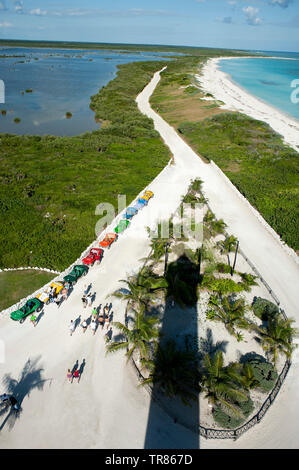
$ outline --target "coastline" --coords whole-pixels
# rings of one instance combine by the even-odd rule
[[[222,72],[219,68],[219,60],[232,59],[229,57],[210,58],[203,67],[201,75],[196,75],[196,79],[200,84],[204,91],[211,93],[216,99],[224,102],[225,104],[221,106],[221,109],[235,111],[243,113],[255,119],[263,121],[270,125],[272,129],[282,136],[284,143],[288,145],[298,152],[299,150],[299,122],[294,118],[290,117],[277,108],[266,103],[248,92],[239,85],[232,81],[228,74]]]

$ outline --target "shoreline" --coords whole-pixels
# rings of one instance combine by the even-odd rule
[[[254,96],[233,81],[230,76],[219,69],[219,60],[233,59],[229,57],[210,58],[202,69],[202,74],[194,75],[205,92],[211,93],[217,99],[226,103],[220,107],[221,109],[244,113],[252,118],[266,122],[274,131],[281,135],[285,144],[288,145],[298,152],[299,150],[299,123],[296,119],[289,116],[282,111]],[[269,57],[271,60],[275,57]]]

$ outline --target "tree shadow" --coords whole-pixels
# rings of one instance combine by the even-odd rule
[[[5,374],[2,380],[2,383],[5,388],[7,393],[14,396],[20,405],[20,409],[17,413],[10,408],[8,413],[4,420],[0,426],[0,432],[7,425],[10,431],[14,426],[17,420],[21,417],[22,411],[22,403],[25,397],[30,395],[31,391],[35,389],[42,390],[46,382],[52,379],[43,379],[42,374],[44,369],[38,365],[41,355],[33,359],[28,359],[19,375],[18,379],[13,378],[10,374]],[[0,412],[0,416],[6,414],[8,409],[2,409]]]
[[[198,348],[197,292],[199,273],[198,266],[184,254],[174,262],[169,264],[166,271],[166,276],[169,286],[167,290],[165,306],[155,306],[152,312],[158,314],[161,319],[161,334],[158,347],[164,350],[164,355],[167,359],[163,369],[157,355],[154,358],[152,377],[153,381],[151,395],[151,401],[144,444],[144,449],[167,449],[181,441],[183,426],[187,427],[182,448],[199,449],[199,417],[200,413],[199,404],[199,391],[191,387],[197,383]],[[169,345],[173,345],[176,351],[169,365],[174,385],[179,384],[181,392],[173,397],[169,395],[164,377],[168,375],[168,360],[171,355],[167,356]],[[188,399],[192,393],[193,399],[188,400],[190,405],[183,404],[182,397]],[[180,354],[192,356],[187,362],[180,358]],[[168,415],[168,419],[163,418],[162,410]],[[163,432],[161,432],[161,425],[163,421]]]
[[[220,351],[224,353],[226,352],[226,348],[228,344],[228,341],[222,340],[224,341],[218,341],[214,343],[212,330],[209,327],[206,332],[206,338],[200,338],[199,343],[199,357],[201,361],[205,355],[208,354],[213,357],[216,353],[216,352]]]

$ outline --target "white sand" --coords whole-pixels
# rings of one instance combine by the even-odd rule
[[[241,112],[255,119],[262,120],[269,124],[274,130],[283,136],[284,142],[296,150],[299,151],[299,122],[294,118],[288,116],[276,108],[271,106],[259,99],[255,97],[239,86],[230,79],[229,75],[219,69],[219,60],[228,59],[233,58],[222,57],[215,59],[209,59],[206,65],[203,66],[202,73],[196,76],[203,90],[212,94],[218,100],[222,100],[225,104],[221,108]],[[290,96],[292,91],[290,87]]]
[[[145,227],[149,225],[154,228],[160,211],[166,219],[176,210],[181,198],[186,192],[191,179],[199,177],[204,180],[204,191],[217,218],[222,217],[228,226],[228,231],[237,236],[243,249],[279,297],[285,310],[298,321],[298,265],[277,240],[269,233],[244,202],[236,194],[211,164],[207,166],[161,117],[151,110],[148,100],[159,80],[157,72],[152,81],[137,98],[138,105],[141,111],[154,119],[155,126],[174,154],[175,164],[165,168],[149,187],[155,194],[149,205],[135,216],[131,225],[110,250],[106,250],[102,265],[91,268],[87,276],[79,280],[71,296],[58,310],[54,305],[46,306],[44,315],[35,329],[28,321],[21,325],[4,316],[0,320],[0,334],[5,343],[6,361],[0,365],[0,381],[7,372],[17,379],[28,358],[40,357],[38,364],[42,369],[41,374],[46,381],[42,391],[36,388],[29,393],[25,382],[26,394],[22,404],[23,411],[19,420],[11,431],[5,425],[0,434],[0,448],[143,448],[146,442],[150,446],[155,437],[154,447],[171,448],[188,448],[192,447],[209,448],[298,448],[298,431],[299,415],[298,396],[299,376],[297,363],[293,366],[275,403],[260,424],[236,442],[205,440],[173,422],[155,403],[151,404],[150,399],[145,390],[136,387],[136,379],[130,368],[125,365],[125,359],[122,353],[105,357],[103,332],[99,329],[94,337],[89,330],[83,335],[80,326],[70,338],[68,327],[71,319],[88,317],[87,311],[82,308],[81,297],[84,284],[91,281],[97,294],[95,304],[106,303],[106,296],[122,285],[119,281],[140,267],[149,250],[149,244]],[[87,363],[80,383],[69,384],[66,380],[66,372],[78,360],[80,365],[84,358]],[[114,320],[123,321],[125,305],[118,300],[111,299],[113,303]],[[4,418],[0,417],[0,429]]]

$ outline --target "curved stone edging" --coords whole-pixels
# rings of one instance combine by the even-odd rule
[[[17,268],[6,268],[0,269],[0,272],[16,271],[27,270],[36,270],[54,273],[59,274],[60,274],[60,271],[58,271],[46,268],[34,267],[21,267]]]
[[[297,263],[295,264],[299,264],[299,258],[294,250],[281,240],[279,236],[275,231],[265,220],[262,216],[250,203],[240,192],[231,181],[212,159],[210,163],[212,166],[231,188],[235,193],[249,208],[254,215],[259,221],[263,226],[280,245],[287,254]]]

